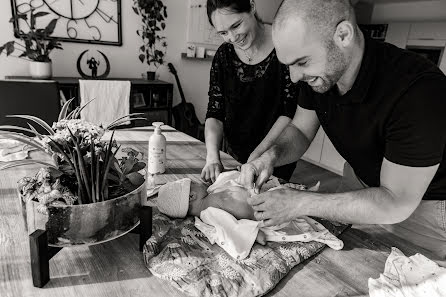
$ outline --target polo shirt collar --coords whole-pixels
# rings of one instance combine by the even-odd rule
[[[372,84],[373,78],[377,70],[376,55],[375,51],[376,47],[375,41],[368,38],[364,36],[365,41],[363,57],[358,75],[351,89],[347,93],[342,96],[338,96],[338,103],[344,104],[355,103],[362,103],[365,99],[371,84]]]

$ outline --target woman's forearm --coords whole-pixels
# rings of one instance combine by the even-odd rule
[[[221,121],[214,118],[208,118],[205,123],[205,140],[207,152],[206,161],[220,161],[220,157],[219,150],[220,150],[224,132],[223,128],[223,124]]]

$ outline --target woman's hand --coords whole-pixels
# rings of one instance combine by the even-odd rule
[[[214,183],[218,176],[223,170],[223,166],[221,162],[222,161],[208,161],[210,162],[206,162],[206,164],[202,171],[201,175],[201,179],[205,181],[206,182],[210,182]]]
[[[241,173],[238,182],[244,186],[248,189],[254,188],[255,193],[260,193],[261,186],[265,183],[272,174],[274,169],[274,162],[263,153],[260,157],[246,164],[242,165],[241,169]]]

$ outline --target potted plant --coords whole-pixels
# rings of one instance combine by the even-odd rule
[[[167,18],[167,9],[161,0],[133,0],[134,4],[133,8],[134,12],[142,18],[142,26],[136,33],[141,37],[143,44],[139,49],[140,54],[138,59],[143,63],[147,63],[149,70],[147,74],[148,79],[151,80],[155,79],[155,73],[159,66],[163,64],[167,46],[166,37],[161,35],[161,32],[166,28],[165,18]]]
[[[139,219],[138,212],[142,199],[146,198],[145,176],[139,172],[146,167],[139,157],[143,155],[132,149],[124,149],[125,156],[118,160],[117,154],[120,148],[113,139],[113,133],[108,141],[101,140],[105,132],[127,121],[140,119],[136,113],[116,120],[105,128],[79,119],[80,112],[84,106],[76,108],[67,114],[68,107],[73,98],[63,106],[57,122],[50,126],[39,118],[27,115],[16,115],[10,116],[26,119],[34,123],[29,125],[29,129],[16,126],[0,126],[1,136],[16,140],[45,152],[51,156],[52,163],[39,160],[25,160],[9,162],[0,169],[32,163],[39,163],[44,165],[35,176],[22,178],[18,183],[18,189],[29,234],[38,229],[46,230],[48,234],[48,243],[53,246],[65,246],[97,243],[115,238],[126,233],[137,225]],[[44,128],[49,135],[39,134],[33,125],[37,124]],[[24,136],[20,131],[35,135],[35,137]]]
[[[54,19],[49,22],[45,28],[36,28],[36,23],[38,19],[49,14],[48,12],[39,12],[35,13],[31,8],[29,21],[27,13],[17,13],[8,21],[15,24],[21,20],[26,24],[30,31],[26,32],[16,29],[15,35],[23,41],[24,45],[14,40],[7,42],[0,47],[0,54],[5,50],[7,57],[17,50],[22,52],[16,57],[30,60],[29,70],[32,77],[41,79],[50,78],[52,75],[52,64],[49,55],[53,49],[63,49],[57,39],[49,39],[54,30],[58,20]]]

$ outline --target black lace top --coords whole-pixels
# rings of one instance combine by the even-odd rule
[[[296,85],[291,82],[288,67],[279,63],[274,49],[262,62],[255,65],[247,65],[239,59],[232,44],[224,43],[219,48],[213,60],[210,76],[209,101],[206,118],[216,118],[224,123],[224,132],[228,145],[228,152],[241,163],[245,163],[250,154],[264,138],[279,116],[283,115],[292,118],[296,110],[297,102],[297,92]]]

